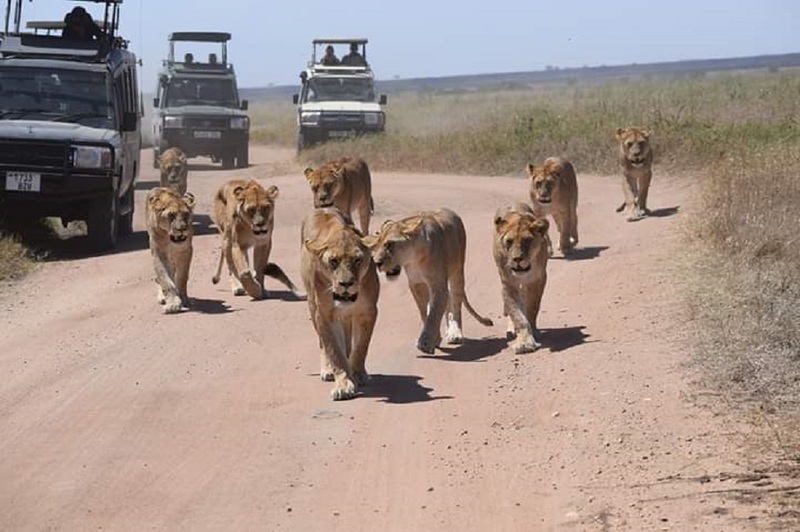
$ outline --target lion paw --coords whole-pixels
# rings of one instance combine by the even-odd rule
[[[165,314],[173,314],[181,312],[185,308],[180,298],[179,297],[175,297],[165,301],[163,310]]]
[[[519,342],[515,344],[514,349],[515,354],[522,354],[531,353],[537,350],[540,346],[536,343],[531,341],[525,343]]]
[[[446,337],[446,343],[452,345],[459,345],[464,343],[464,338],[462,334],[454,333],[449,333]]]
[[[442,338],[439,338],[432,340],[425,335],[421,335],[418,340],[417,345],[418,350],[424,353],[429,354],[433,354],[436,348],[439,344]]]
[[[337,382],[331,392],[331,396],[334,401],[350,399],[356,397],[356,384],[349,378],[346,377]]]
[[[320,379],[325,382],[331,382],[335,380],[335,378],[333,370],[329,369],[322,369],[320,372]]]

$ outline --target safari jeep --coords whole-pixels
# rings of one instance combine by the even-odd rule
[[[367,61],[366,50],[367,39],[314,39],[312,43],[312,56],[306,69],[300,73],[301,85],[300,92],[292,97],[297,107],[298,138],[297,143],[298,152],[325,140],[353,137],[362,134],[384,132],[385,114],[380,106],[386,104],[386,96],[382,94],[376,102],[373,71]],[[358,64],[324,64],[324,51],[328,46],[339,47],[342,55],[352,48],[356,49],[363,60]]]
[[[141,137],[140,126],[140,107],[136,57],[127,48],[127,42],[115,34],[122,0],[98,0],[105,5],[105,20],[92,23],[96,34],[83,38],[69,36],[64,22],[27,22],[28,32],[20,31],[22,0],[8,0],[6,28],[12,28],[0,37],[0,216],[7,223],[23,229],[43,217],[59,217],[64,224],[74,220],[86,220],[89,239],[94,249],[105,250],[114,247],[118,236],[131,233],[134,210],[134,190],[139,170]],[[91,16],[79,7],[90,23]],[[11,13],[12,1],[16,9]]]
[[[249,102],[239,99],[236,77],[233,66],[227,60],[227,43],[231,37],[231,33],[213,32],[176,32],[169,35],[169,54],[159,75],[155,98],[152,127],[154,143],[154,166],[157,167],[159,154],[171,147],[178,147],[189,157],[208,156],[215,162],[221,162],[224,168],[247,167],[249,163],[248,151],[250,122],[246,112]],[[221,58],[215,53],[209,53],[207,57],[197,59],[192,52],[188,52],[178,61],[175,55],[176,42],[216,43],[220,45]]]

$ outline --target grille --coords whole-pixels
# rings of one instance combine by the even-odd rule
[[[321,114],[321,122],[325,124],[334,125],[358,125],[363,123],[363,116],[359,113],[326,113]]]
[[[186,127],[195,129],[202,129],[206,128],[217,129],[226,129],[229,121],[227,117],[187,117],[185,120]]]
[[[0,165],[26,166],[37,167],[66,168],[70,157],[69,144],[60,142],[24,141],[5,139],[0,139]]]

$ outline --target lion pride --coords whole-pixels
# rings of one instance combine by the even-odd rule
[[[172,147],[164,151],[159,157],[160,179],[160,186],[170,188],[182,195],[186,193],[188,184],[188,167],[187,158],[183,151],[176,147]]]
[[[537,217],[529,205],[521,203],[497,209],[494,219],[493,254],[501,282],[504,312],[509,318],[507,338],[515,338],[514,349],[517,354],[532,352],[540,346],[541,336],[536,324],[542,297],[547,279],[546,267],[550,253],[550,243],[548,235],[549,224],[546,218]]]
[[[377,317],[377,304],[379,293],[378,275],[368,249],[362,242],[361,235],[341,212],[334,208],[315,209],[303,220],[301,230],[301,272],[312,322],[319,339],[321,351],[321,380],[334,382],[331,395],[334,400],[350,399],[356,395],[357,387],[366,383],[368,377],[365,362]]]
[[[158,302],[164,306],[164,312],[168,314],[179,312],[190,305],[187,293],[187,286],[193,251],[192,240],[193,236],[192,213],[195,201],[190,192],[182,196],[170,188],[156,187],[148,193],[145,204],[146,226],[149,239],[149,248],[152,255],[158,289]]]
[[[233,179],[221,185],[214,198],[214,220],[222,238],[220,255],[216,272],[212,279],[213,284],[219,283],[223,260],[227,263],[234,295],[242,295],[246,293],[256,300],[268,296],[264,286],[264,276],[267,275],[280,281],[294,293],[300,295],[294,284],[277,264],[269,262],[272,244],[274,221],[275,201],[279,194],[278,188],[274,185],[266,189],[254,180]],[[248,251],[253,247],[253,265],[255,272],[254,279],[248,260]]]
[[[616,213],[627,209],[627,221],[634,221],[650,214],[647,205],[648,194],[652,176],[653,153],[650,142],[651,130],[637,127],[617,128],[616,135],[619,148],[618,159],[623,175],[623,183],[624,202],[617,208]]]
[[[366,162],[360,158],[343,157],[335,161],[327,162],[317,169],[306,168],[304,174],[309,184],[313,194],[313,204],[315,208],[335,207],[348,216],[352,216],[352,211],[357,210],[359,215],[360,229],[364,234],[368,234],[370,218],[374,210],[374,204],[371,192],[371,175]]]
[[[576,175],[573,165],[566,159],[558,157],[550,157],[545,160],[542,165],[535,166],[529,162],[526,169],[529,177],[530,185],[529,191],[534,213],[541,218],[551,214],[559,231],[559,249],[566,257],[578,242],[578,219],[577,215],[578,193],[578,187]]]
[[[474,318],[486,326],[491,326],[493,321],[478,314],[468,300],[465,291],[464,270],[466,251],[466,232],[461,218],[452,210],[444,208],[437,211],[420,212],[397,221],[387,220],[382,226],[378,234],[365,237],[364,241],[370,249],[377,267],[390,279],[395,278],[405,269],[410,289],[418,308],[423,327],[417,342],[417,348],[424,353],[432,354],[441,341],[441,322],[447,312],[446,340],[448,344],[463,344],[462,319],[461,308],[463,304]]]

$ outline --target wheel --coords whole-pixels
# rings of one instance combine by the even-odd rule
[[[298,135],[297,148],[297,154],[299,155],[303,150],[308,149],[311,145],[311,143],[307,137],[304,133],[300,132]]]
[[[133,232],[133,221],[135,208],[134,193],[134,187],[131,187],[121,203],[127,207],[129,207],[129,211],[125,214],[119,214],[118,231],[119,236],[130,236]]]
[[[153,151],[153,168],[158,169],[159,167],[159,160],[160,154],[158,149],[154,148]]]
[[[249,165],[249,152],[248,145],[245,144],[239,148],[236,158],[236,164],[237,168],[247,168]]]
[[[91,202],[89,206],[90,210],[87,221],[89,246],[96,251],[106,251],[111,249],[116,245],[117,241],[119,214],[119,200],[117,196],[116,191],[112,191]]]

